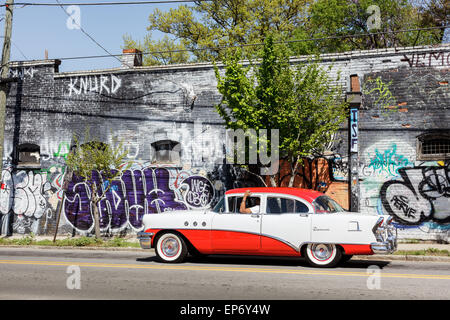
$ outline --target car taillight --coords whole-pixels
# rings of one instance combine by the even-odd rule
[[[377,222],[377,227],[381,227],[383,223],[384,219],[385,218],[380,218]]]

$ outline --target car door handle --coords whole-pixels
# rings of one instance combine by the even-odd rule
[[[254,218],[259,218],[260,215],[258,214],[251,214],[251,217]]]
[[[301,212],[300,217],[308,217],[308,213],[302,213]]]

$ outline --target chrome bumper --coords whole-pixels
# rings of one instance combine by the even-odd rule
[[[377,242],[371,243],[371,247],[372,251],[376,254],[391,254],[397,250],[397,228],[390,226],[386,227],[381,227],[376,230],[376,236]]]
[[[154,233],[138,232],[137,234],[137,238],[139,241],[140,245],[142,249],[151,249],[151,246],[152,238],[154,235]]]

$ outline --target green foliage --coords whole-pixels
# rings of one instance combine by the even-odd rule
[[[102,244],[104,242],[100,239],[99,239],[91,237],[81,236],[83,237],[75,238],[69,238],[57,241],[56,244],[58,246],[73,246],[77,247],[92,246],[97,246]]]
[[[152,40],[151,33],[144,36],[143,42],[134,40],[130,35],[125,35],[123,38],[124,42],[123,49],[138,49],[144,52],[152,52],[152,54],[147,54],[143,56],[143,65],[151,66],[154,65],[164,65],[182,63],[187,63],[191,55],[186,51],[182,51],[187,48],[182,44],[171,38],[166,35],[160,40]]]
[[[106,240],[98,239],[94,237],[90,237],[84,236],[72,238],[58,239],[54,242],[51,240],[45,239],[37,241],[34,235],[30,234],[18,239],[0,238],[0,245],[19,245],[26,246],[31,245],[46,246],[69,247],[140,247],[139,243],[135,242],[127,242],[124,238],[116,237],[110,240]]]
[[[448,250],[442,250],[435,248],[427,248],[429,249],[417,250],[400,250],[393,253],[396,255],[406,255],[425,256],[450,256],[450,251]]]
[[[15,241],[15,244],[20,245],[31,245],[35,243],[35,237],[34,233],[30,233],[24,237]]]
[[[346,116],[347,105],[343,98],[343,88],[333,84],[326,71],[322,69],[317,61],[309,61],[292,68],[290,67],[288,49],[282,45],[274,46],[273,36],[268,36],[265,42],[259,66],[249,67],[243,67],[239,62],[241,57],[239,53],[229,55],[225,61],[225,73],[222,77],[218,68],[214,68],[218,82],[218,90],[222,95],[222,102],[216,106],[216,110],[225,121],[226,127],[232,129],[253,129],[257,132],[261,129],[278,129],[280,134],[279,155],[291,163],[293,174],[304,157],[312,156],[320,154]]]
[[[444,35],[443,29],[421,31],[395,32],[401,30],[435,27],[440,24],[433,18],[436,12],[442,14],[444,5],[425,8],[416,1],[396,0],[361,0],[357,1],[341,0],[316,0],[308,9],[307,14],[308,18],[303,24],[299,24],[293,34],[292,40],[299,40],[311,38],[318,38],[337,37],[333,38],[315,41],[292,43],[290,48],[297,54],[326,53],[340,52],[354,50],[365,50],[379,48],[435,44],[441,43]],[[368,20],[374,21],[374,11],[367,9],[374,5],[378,6],[379,10],[380,25],[378,29],[369,30]],[[369,36],[349,36],[371,32],[369,33],[391,32],[383,34],[376,34]],[[444,0],[434,0],[431,2],[439,2]]]
[[[274,31],[287,37],[291,36],[296,26],[306,18],[304,13],[310,0],[217,0],[205,2],[197,2],[194,6],[181,5],[176,8],[172,8],[165,12],[156,8],[149,17],[148,35],[144,38],[143,43],[132,40],[126,35],[124,39],[126,48],[133,48],[136,44],[141,50],[149,52],[174,47],[178,49],[190,49],[193,56],[181,55],[174,59],[166,57],[163,61],[184,62],[189,61],[193,62],[218,60],[222,58],[225,50],[219,48],[226,46],[236,46],[247,44],[262,43],[267,32]],[[171,36],[162,42],[151,40],[151,34],[155,30]],[[258,51],[258,47],[249,46],[244,48],[244,55],[250,57]],[[149,64],[162,61],[159,56],[150,56],[144,63]],[[212,48],[207,50],[196,50],[200,48]]]
[[[127,242],[126,239],[119,237],[116,237],[104,242],[104,246],[111,247],[140,247],[140,244],[135,242]]]
[[[127,154],[123,147],[123,141],[119,142],[115,139],[113,139],[113,145],[111,145],[101,142],[90,136],[89,129],[86,129],[84,139],[84,141],[81,141],[78,135],[74,134],[73,139],[73,145],[72,150],[67,157],[66,164],[67,168],[79,177],[81,177],[87,182],[92,185],[92,172],[95,170],[102,172],[103,176],[109,182],[116,178],[122,171],[127,169],[132,164],[128,162],[128,167],[114,172],[111,170],[120,168],[126,158]],[[109,189],[110,182],[108,186]]]
[[[276,33],[281,39],[304,40],[290,44],[290,49],[297,55],[327,53],[390,47],[436,44],[442,43],[445,29],[421,31],[396,32],[400,30],[434,27],[444,27],[448,22],[449,7],[446,0],[409,1],[405,0],[273,0],[215,0],[217,1],[197,2],[193,6],[184,5],[164,11],[156,8],[149,17],[148,33],[142,41],[133,39],[129,34],[124,36],[124,48],[137,48],[145,52],[158,52],[144,56],[144,65],[164,64],[223,60],[226,51],[225,47],[234,46],[241,47],[242,55],[247,58],[255,58],[259,50],[259,46],[247,46],[251,44],[263,43],[267,32]],[[368,11],[368,7],[376,5],[380,10],[380,28],[369,30],[367,20],[373,21],[374,11]],[[155,30],[166,34],[161,40],[152,40],[152,34]],[[386,34],[376,34],[368,36],[357,36],[368,32],[373,33],[383,32]],[[312,38],[330,38],[316,41],[306,40]],[[179,50],[171,53],[163,51]]]

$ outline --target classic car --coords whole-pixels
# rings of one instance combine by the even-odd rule
[[[141,248],[146,249],[154,248],[158,260],[169,263],[182,262],[189,253],[193,255],[212,255],[216,254],[303,257],[314,267],[334,267],[341,261],[349,260],[353,255],[370,255],[378,253],[393,253],[397,246],[397,232],[392,223],[392,217],[388,215],[376,215],[347,212],[329,196],[317,191],[298,188],[287,188],[255,187],[228,190],[213,209],[201,210],[167,211],[160,214],[148,214],[143,217],[144,231],[138,233]],[[241,203],[247,190],[252,193],[246,198],[245,207],[252,207],[255,202],[259,204],[259,212],[241,213]]]

